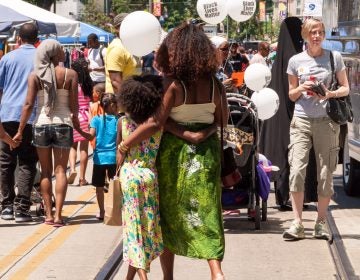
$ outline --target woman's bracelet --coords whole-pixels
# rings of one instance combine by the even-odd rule
[[[125,145],[123,141],[118,145],[118,150],[122,153],[124,154],[128,152],[129,148],[127,145]]]

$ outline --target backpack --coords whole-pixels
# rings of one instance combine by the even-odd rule
[[[101,60],[102,60],[102,64],[104,64],[101,66],[105,66],[103,55],[102,53],[105,47],[103,46],[101,46],[99,51]],[[90,54],[93,49],[94,48],[91,48],[88,54],[90,57]]]

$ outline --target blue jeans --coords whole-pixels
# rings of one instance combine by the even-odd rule
[[[32,143],[32,125],[27,124],[23,132],[23,138],[20,146],[13,150],[10,150],[10,146],[2,141],[0,141],[0,186],[3,199],[1,202],[3,208],[15,206],[16,209],[23,210],[28,210],[31,205],[30,196],[31,198],[31,192],[36,174],[36,164],[38,159],[36,150]],[[2,124],[6,132],[12,137],[16,134],[19,126],[19,122],[3,122]],[[16,177],[16,185],[18,189],[17,195],[15,192],[15,177],[14,173],[17,165],[18,165],[18,173]]]

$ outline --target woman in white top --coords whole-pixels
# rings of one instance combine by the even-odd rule
[[[36,147],[41,167],[41,178],[40,185],[41,191],[45,204],[45,213],[46,211],[45,223],[58,227],[65,225],[61,213],[67,190],[67,184],[66,171],[69,154],[73,141],[73,126],[79,127],[78,114],[78,77],[75,71],[67,68],[60,67],[59,62],[64,62],[64,53],[60,43],[55,40],[49,39],[43,41],[37,49],[35,59],[34,70],[30,75],[28,79],[28,91],[25,103],[23,108],[18,132],[14,138],[21,141],[23,129],[37,101],[37,112],[33,127],[33,142]],[[55,215],[52,211],[52,175],[54,171],[56,179],[55,190]]]
[[[325,38],[325,27],[322,21],[312,18],[305,21],[302,26],[301,35],[307,43],[308,49],[295,55],[290,58],[287,69],[289,85],[289,99],[295,103],[294,114],[290,124],[289,163],[290,167],[289,184],[291,195],[294,220],[291,226],[283,234],[283,239],[300,239],[305,238],[305,231],[302,222],[302,213],[304,198],[304,181],[309,160],[309,153],[312,147],[315,153],[317,176],[317,190],[318,200],[316,221],[314,226],[313,237],[320,239],[329,239],[326,222],[327,209],[334,191],[332,174],[336,169],[339,146],[339,138],[340,126],[329,118],[326,112],[327,99],[343,97],[349,95],[349,85],[343,60],[339,52],[331,52],[322,48],[322,43]],[[328,91],[332,78],[332,58],[334,63],[334,72],[340,88],[333,91]],[[315,80],[321,83],[324,95],[318,94],[313,89]]]

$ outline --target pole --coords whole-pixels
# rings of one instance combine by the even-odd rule
[[[149,0],[149,13],[152,13],[152,0]]]
[[[227,40],[229,37],[229,18],[228,14],[226,18],[227,20]]]

